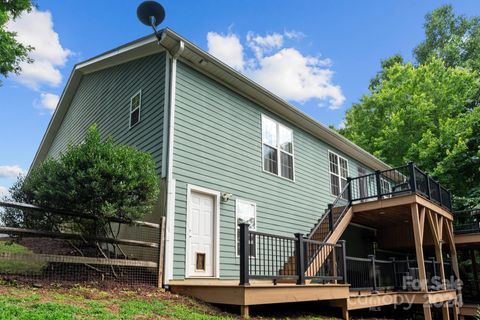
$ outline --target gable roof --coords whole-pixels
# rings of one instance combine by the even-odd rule
[[[189,41],[167,28],[162,30],[160,40],[154,35],[147,36],[136,40],[75,65],[65,88],[32,163],[31,169],[44,160],[74,96],[83,75],[104,69],[149,55],[165,51],[172,52],[179,46],[180,42],[184,42],[184,50],[178,59],[187,63],[199,71],[204,73],[265,108],[278,115],[367,166],[376,170],[382,170],[391,169],[388,165],[333,130],[320,123],[290,104],[198,47]]]

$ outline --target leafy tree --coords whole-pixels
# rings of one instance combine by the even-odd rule
[[[395,167],[409,161],[415,161],[423,168],[431,173],[455,195],[455,206],[459,209],[480,205],[480,109],[478,105],[480,101],[480,19],[476,17],[470,18],[454,15],[452,6],[447,5],[439,8],[426,16],[425,31],[426,39],[413,50],[416,63],[406,63],[400,55],[395,55],[381,62],[381,69],[370,82],[369,94],[364,96],[347,111],[345,118],[345,128],[339,131],[344,135],[368,151]]]
[[[459,66],[470,67],[480,72],[480,17],[469,18],[463,15],[455,15],[452,5],[445,5],[436,9],[426,16],[426,21],[424,26],[426,39],[416,47],[413,52],[417,62],[422,65],[433,57],[437,57],[443,60],[447,66]]]
[[[1,0],[0,3],[0,75],[7,77],[9,73],[14,73],[18,74],[21,70],[20,65],[21,61],[32,62],[32,61],[28,56],[28,52],[32,50],[33,48],[20,43],[16,39],[16,32],[7,31],[5,27],[8,21],[16,18],[24,12],[29,12],[32,8],[32,4],[30,0],[16,0],[12,1],[6,0]]]
[[[46,229],[54,229],[67,223],[82,233],[88,235],[100,235],[112,233],[107,227],[109,218],[116,218],[128,221],[142,219],[146,213],[151,212],[158,197],[159,191],[158,179],[155,168],[155,163],[149,154],[139,151],[132,147],[117,144],[109,137],[102,143],[98,129],[94,126],[89,129],[83,143],[75,146],[71,145],[57,159],[49,158],[31,170],[27,177],[17,183],[10,191],[14,200],[33,204],[44,207],[88,214],[97,217],[96,223],[86,219],[79,220],[57,215],[42,215],[31,218],[30,214],[20,216],[20,221],[13,216],[9,217],[11,221],[31,227]]]
[[[365,96],[346,113],[345,126],[341,133],[381,159],[395,166],[414,160],[423,168],[431,173],[458,196],[473,195],[478,194],[478,181],[480,181],[480,123],[480,110],[472,103],[478,99],[480,84],[478,73],[464,68],[447,67],[439,58],[431,58],[430,61],[417,67],[410,63],[404,64],[400,61],[387,64],[370,89],[370,94]]]

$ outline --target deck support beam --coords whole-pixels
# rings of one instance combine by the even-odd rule
[[[439,264],[442,289],[446,289],[446,284],[444,264],[442,248],[442,228],[439,227],[439,219],[435,212],[433,212],[429,209],[427,209],[427,217],[434,240],[434,244],[436,260]],[[443,223],[443,218],[444,217],[440,216],[440,223],[444,224]]]
[[[424,224],[425,220],[425,209],[424,207],[419,211],[418,205],[414,202],[411,206],[411,210],[413,230],[414,234],[415,244],[417,263],[419,271],[419,276],[420,288],[423,293],[428,291],[426,275],[423,247]],[[430,317],[431,320],[431,314]]]

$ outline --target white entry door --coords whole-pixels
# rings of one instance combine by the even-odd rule
[[[189,209],[187,221],[187,256],[188,254],[187,276],[192,277],[214,277],[214,232],[214,197],[210,195],[191,191],[189,199]]]

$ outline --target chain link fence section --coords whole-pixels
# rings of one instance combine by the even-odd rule
[[[79,284],[103,287],[136,285],[161,286],[162,278],[162,270],[164,217],[158,217],[159,224],[140,221],[124,221],[113,218],[103,222],[91,215],[63,211],[38,207],[33,205],[9,202],[0,202],[0,278],[4,280],[42,285],[59,285],[70,286]],[[100,234],[91,234],[85,228],[95,230],[105,230]],[[66,221],[58,217],[69,217]]]

